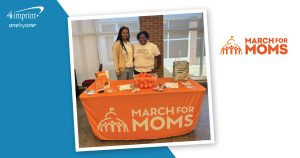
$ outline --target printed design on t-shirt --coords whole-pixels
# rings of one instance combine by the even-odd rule
[[[150,50],[141,48],[137,50],[136,54],[141,55],[148,55],[149,53],[149,51]]]
[[[122,120],[118,118],[117,119],[117,115],[114,111],[114,108],[110,108],[110,110],[107,114],[106,112],[105,118],[101,121],[99,122],[98,126],[98,130],[102,131],[103,132],[129,132],[128,128],[125,122]]]

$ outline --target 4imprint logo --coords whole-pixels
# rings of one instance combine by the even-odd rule
[[[8,18],[11,19],[20,20],[22,21],[30,19],[37,19],[42,12],[43,12],[44,8],[43,6],[35,6],[37,7],[32,7],[28,8],[15,11],[10,11],[7,15]]]
[[[233,35],[231,37],[227,42],[221,49],[221,55],[251,55],[249,54],[256,55],[270,55],[274,54],[279,55],[284,55],[288,53],[288,38],[278,37],[251,37],[245,38],[244,42],[244,49],[243,54],[241,48],[236,42]]]
[[[35,20],[38,19],[43,12],[44,11],[44,7],[42,6],[33,6],[35,7],[31,7],[14,11],[10,10],[6,16],[12,22],[8,24],[9,29],[10,28],[19,29],[33,28],[36,28],[37,24]]]

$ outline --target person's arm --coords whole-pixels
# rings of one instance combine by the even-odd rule
[[[119,76],[120,75],[119,66],[119,56],[118,52],[119,54],[118,50],[118,46],[120,46],[116,43],[118,42],[114,43],[113,48],[113,56],[115,71],[116,75]]]

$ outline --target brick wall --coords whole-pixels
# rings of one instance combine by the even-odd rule
[[[157,15],[159,16],[143,16],[139,17],[140,27],[140,31],[146,31],[148,32],[150,37],[149,40],[151,42],[157,45],[160,51],[161,55],[161,64],[157,73],[159,77],[163,77],[163,38],[163,16],[161,15]]]

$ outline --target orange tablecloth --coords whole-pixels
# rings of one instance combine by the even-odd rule
[[[84,107],[85,113],[95,136],[103,140],[128,140],[151,139],[162,138],[186,134],[190,132],[196,128],[201,108],[202,102],[206,89],[193,80],[189,80],[195,88],[190,89],[185,87],[179,82],[179,89],[167,89],[163,92],[157,92],[151,89],[143,89],[137,93],[131,93],[131,91],[116,91],[111,93],[107,92],[94,94],[89,96],[85,93],[80,94],[80,99]],[[111,81],[111,88],[117,88],[118,85],[133,83],[132,80],[120,80],[118,81]],[[170,82],[177,82],[170,78],[160,78],[159,83]],[[95,89],[96,87],[94,82],[88,89]]]

